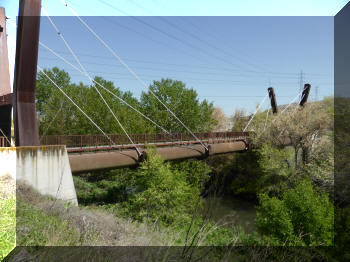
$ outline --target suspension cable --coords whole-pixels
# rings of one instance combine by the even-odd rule
[[[270,107],[267,111],[265,122],[263,132],[266,128],[267,122],[269,115]]]
[[[283,133],[286,129],[285,127],[278,136],[277,138],[279,138]],[[293,112],[293,114],[298,110],[298,106],[297,105]],[[303,94],[300,99],[300,101],[304,98],[305,94]],[[298,96],[300,94],[299,92]]]
[[[120,101],[139,114],[152,123],[159,128],[164,132],[168,134],[171,134],[167,130],[158,124],[148,117],[131,105],[124,100],[120,97],[115,94],[106,88],[100,83],[93,79],[92,80],[93,82],[102,88]],[[41,42],[39,42],[40,45],[49,51],[64,62],[72,67],[79,72],[84,76],[86,76],[86,74],[80,69],[71,63],[66,59],[50,48]]]
[[[245,131],[248,127],[255,116],[262,105],[265,101],[268,96],[268,94],[266,94],[264,98],[258,106],[254,114],[253,115],[250,119],[246,126],[243,130],[244,133]]]
[[[280,114],[280,115],[284,113],[282,112],[285,112],[291,105],[296,99],[297,101],[297,99],[303,91],[302,89],[302,91],[298,93],[296,97],[288,104],[286,108],[284,108]]]
[[[65,62],[70,65],[77,70],[82,74],[88,77],[89,77],[90,81],[97,84],[107,91],[122,102],[149,120],[163,130],[169,134],[170,133],[160,126],[143,114],[129,104],[121,98],[93,79],[91,79],[83,66],[78,62],[82,67],[82,68],[85,72],[85,73],[69,62],[44,44],[39,41],[39,44],[45,48],[50,51]],[[85,115],[108,139],[108,140],[112,142],[112,144],[116,145],[103,131],[100,127],[95,124],[89,116],[83,111],[81,109],[78,105],[65,94],[63,90],[58,87],[48,75],[38,66],[38,67],[42,73],[43,72],[45,76],[49,78],[49,79],[54,85],[60,89],[63,94]],[[135,148],[139,157],[142,155],[142,154],[136,146],[135,144],[117,118],[106,102],[102,95],[95,86],[95,89],[98,93],[106,105],[110,110],[112,114],[132,144]],[[10,20],[10,24],[16,27],[18,26]],[[54,28],[58,30],[58,28],[53,24]],[[56,32],[60,35],[61,35],[60,31]],[[53,20],[49,19],[51,23],[51,21]],[[65,40],[64,42],[68,44]],[[67,49],[71,50],[70,48]],[[72,56],[76,57],[75,55]]]
[[[106,137],[112,144],[116,145],[108,135],[92,120],[77,104],[64,92],[62,88],[57,85],[45,72],[40,66],[37,66],[40,72],[42,72],[49,80],[51,82],[59,89],[68,100],[72,102],[85,117],[87,117],[90,122]]]
[[[5,134],[1,128],[0,129],[0,130],[2,134],[5,138],[11,147],[11,143],[8,138]]]
[[[44,131],[42,136],[41,137],[40,141],[41,141],[48,131],[54,121],[60,112],[63,108],[63,104],[65,103],[62,102],[60,107],[58,111],[57,111],[55,115],[50,122],[45,131]]]
[[[87,72],[84,66],[83,66],[78,58],[74,52],[57,27],[48,14],[45,9],[43,9],[48,19],[56,31],[59,36],[62,40],[67,48],[74,58],[77,63],[78,63],[80,67],[91,82],[93,84],[92,78],[90,76]],[[114,118],[121,128],[122,130],[136,150],[138,155],[140,156],[142,155],[140,151],[132,139],[129,135],[126,130],[113,111],[106,101],[103,96],[100,92],[97,87],[93,85],[94,89],[95,89]]]
[[[64,5],[69,9],[86,28],[99,40],[122,65],[143,85],[166,109],[191,135],[204,147],[207,152],[209,150],[207,146],[185,125],[169,108],[167,105],[166,106],[151,89],[147,87],[146,83],[128,66],[128,64],[122,60],[120,56],[118,56],[114,50],[96,33],[83,19],[79,16],[77,12],[72,9],[66,2],[65,0],[61,0]]]
[[[293,100],[285,107],[287,108],[284,108],[278,116],[271,121],[270,126],[277,120],[277,118],[281,116],[291,105],[299,96],[302,92],[303,91],[299,92],[295,98],[293,98]],[[258,138],[264,133],[266,129],[264,129],[257,138]],[[280,134],[278,137],[280,137],[281,133]],[[302,99],[304,96],[301,98]],[[282,132],[283,134],[283,131]]]

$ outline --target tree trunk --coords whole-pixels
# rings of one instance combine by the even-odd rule
[[[304,165],[308,163],[308,150],[309,152],[308,148],[302,148],[302,160]]]
[[[298,150],[295,146],[294,151],[295,149],[295,169],[299,168],[298,167]]]

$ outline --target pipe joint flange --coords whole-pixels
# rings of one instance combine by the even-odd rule
[[[142,151],[141,153],[138,153],[138,158],[137,162],[140,163],[144,162],[146,160],[147,156],[147,155],[146,151]]]

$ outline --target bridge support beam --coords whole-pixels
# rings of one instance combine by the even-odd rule
[[[138,156],[135,150],[122,150],[124,151],[101,152],[95,153],[69,154],[69,159],[72,173],[81,173],[100,170],[121,168],[138,165]],[[163,147],[156,148],[159,155],[163,157],[164,160],[175,160],[195,158],[200,158],[204,156],[206,152],[202,145],[185,146]],[[247,144],[243,141],[235,141],[237,142],[219,143],[210,145],[210,155],[222,154],[243,151],[247,150]]]
[[[4,146],[11,146],[7,141],[11,141],[11,122],[12,102],[13,104],[12,98],[10,82],[9,67],[8,55],[7,42],[6,19],[5,12],[4,8],[0,7],[0,130],[0,136],[4,136],[6,137]]]
[[[277,114],[278,110],[277,105],[277,103],[274,90],[272,87],[269,87],[268,90],[268,92],[270,100],[272,110],[273,114]]]
[[[41,0],[20,0],[18,22],[17,32],[16,55],[14,81],[14,120],[15,142],[16,146],[35,146],[39,145],[39,138],[36,114],[35,99],[36,76],[37,70],[38,48],[40,25]]]
[[[8,175],[18,182],[30,186],[41,194],[46,195],[69,202],[75,205],[78,204],[67,152],[65,146],[37,146],[35,147],[0,147],[0,176]]]
[[[306,102],[307,102],[309,94],[311,87],[311,85],[309,84],[305,84],[304,87],[302,94],[302,96],[301,100],[299,104],[302,108]]]

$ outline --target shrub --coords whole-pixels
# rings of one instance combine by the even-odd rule
[[[200,196],[197,190],[193,190],[192,186],[187,181],[187,173],[178,169],[172,169],[170,163],[164,163],[164,160],[153,150],[148,150],[147,161],[143,162],[138,171],[133,173],[136,189],[134,195],[130,197],[130,210],[134,218],[141,221],[145,218],[155,221],[158,220],[167,224],[172,223],[177,217],[186,215],[200,200]]]
[[[333,245],[334,207],[326,194],[320,194],[314,190],[310,181],[306,181],[299,182],[295,188],[287,190],[280,199],[263,194],[259,194],[259,199],[260,205],[257,210],[257,227],[260,233],[266,236],[270,236],[279,239],[281,243],[286,242],[292,245],[298,244],[315,245]],[[296,240],[301,239],[302,243]]]
[[[261,194],[259,197],[260,206],[258,210],[257,220],[256,221],[259,231],[264,235],[271,235],[278,238],[282,240],[290,238],[293,234],[293,226],[291,218],[290,210],[288,210],[283,201],[278,199],[275,197],[270,197],[266,194]]]
[[[273,193],[275,195],[279,195],[284,188],[284,183],[288,181],[292,176],[295,172],[294,168],[290,165],[291,155],[289,151],[285,149],[280,149],[273,146],[267,144],[263,144],[260,149],[257,150],[259,155],[258,162],[261,169],[261,174],[257,181],[258,189],[261,192]]]

